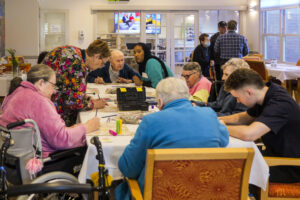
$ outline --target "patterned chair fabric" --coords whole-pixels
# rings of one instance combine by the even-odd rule
[[[206,200],[210,199],[219,200],[223,199],[232,200],[239,200],[240,197],[242,174],[245,162],[245,160],[236,160],[204,160],[184,161],[180,160],[174,161],[156,161],[154,165],[153,192],[153,199],[159,200],[168,199],[176,200],[189,199],[201,199]]]
[[[300,198],[300,183],[293,183],[289,184],[285,183],[269,183],[269,197],[273,197],[290,198]]]

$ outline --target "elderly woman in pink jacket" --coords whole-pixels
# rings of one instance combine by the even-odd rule
[[[5,99],[2,106],[3,113],[0,117],[0,124],[4,126],[9,123],[25,119],[27,118],[32,119],[36,122],[40,130],[42,143],[43,157],[47,157],[51,153],[61,150],[69,149],[77,147],[81,147],[86,145],[86,134],[100,128],[100,122],[99,118],[94,118],[83,124],[77,124],[71,127],[66,127],[65,122],[58,113],[53,103],[50,99],[52,94],[56,93],[56,74],[51,68],[46,65],[36,65],[31,68],[27,75],[27,81],[22,81],[16,78],[12,80],[9,94]]]

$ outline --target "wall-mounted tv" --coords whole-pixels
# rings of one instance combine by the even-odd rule
[[[146,14],[146,33],[151,34],[156,34],[154,33],[160,34],[161,32],[161,15],[159,14]],[[155,24],[156,26],[156,32],[155,29]]]
[[[115,30],[116,33],[140,33],[140,12],[115,12],[114,16]]]

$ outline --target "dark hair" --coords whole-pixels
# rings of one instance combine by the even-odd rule
[[[50,79],[51,75],[55,75],[55,71],[48,66],[43,64],[39,64],[34,66],[28,71],[27,76],[27,81],[32,83],[33,84],[42,79],[46,81],[47,81]],[[11,81],[8,95],[9,95],[15,91],[21,84],[22,80],[20,77],[16,77]]]
[[[41,64],[46,56],[49,52],[48,51],[44,51],[40,53],[38,57],[37,64]]]
[[[234,20],[230,20],[228,23],[228,29],[231,30],[237,30],[237,22]]]
[[[90,56],[90,57],[95,55],[96,54],[100,54],[102,58],[105,58],[110,56],[111,54],[110,55],[110,50],[106,42],[102,40],[98,39],[96,40],[94,40],[88,47],[86,51],[87,55]]]
[[[164,78],[168,77],[169,76],[167,71],[165,63],[160,59],[157,57],[151,54],[151,50],[150,49],[145,43],[140,42],[138,43],[133,47],[139,46],[143,49],[144,53],[144,59],[142,63],[138,63],[139,67],[139,72],[141,75],[144,71],[145,73],[146,64],[149,59],[152,58],[156,59],[161,65],[162,68],[164,72],[165,76]],[[151,82],[150,84],[144,86],[150,86],[151,88]]]
[[[240,69],[235,70],[228,78],[225,82],[224,89],[229,92],[231,90],[237,90],[244,87],[245,86],[254,86],[258,89],[262,89],[265,85],[261,77],[258,73],[251,69],[244,68],[240,68]]]
[[[202,33],[199,37],[199,41],[204,41],[206,37],[209,37],[209,35],[205,33]]]
[[[227,27],[227,23],[225,21],[221,21],[218,23],[218,27],[222,27],[223,28]]]

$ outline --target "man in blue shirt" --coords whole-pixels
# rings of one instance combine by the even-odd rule
[[[232,58],[241,58],[245,56],[249,53],[249,49],[247,41],[245,37],[235,32],[237,29],[237,22],[234,20],[230,20],[228,23],[228,31],[227,33],[220,36],[218,38],[216,41],[214,49],[215,53],[219,54],[220,56],[220,64],[222,65]]]
[[[224,147],[229,143],[229,135],[227,130],[224,125],[220,123],[214,111],[210,108],[206,108],[194,107],[190,101],[188,100],[190,95],[188,88],[184,80],[170,77],[160,81],[156,88],[156,96],[158,103],[158,107],[161,111],[144,116],[138,128],[134,137],[124,151],[119,160],[119,168],[123,175],[130,178],[137,179],[142,192],[144,191],[145,166],[147,149],[185,148]],[[117,187],[115,193],[118,200],[120,199],[125,200],[130,199],[130,192],[126,183],[123,183]]]

